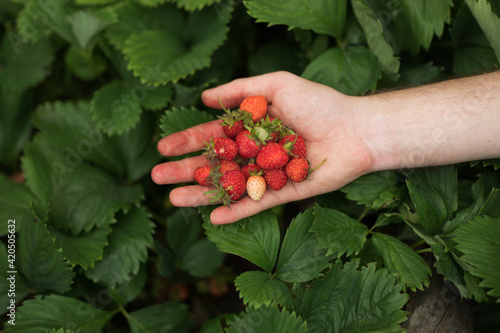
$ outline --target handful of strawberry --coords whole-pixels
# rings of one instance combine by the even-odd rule
[[[238,109],[232,111],[224,108],[225,114],[219,117],[223,120],[221,124],[226,137],[211,138],[210,142],[206,143],[205,154],[210,163],[199,167],[195,171],[195,179],[200,185],[216,187],[204,194],[211,195],[211,202],[222,201],[226,206],[241,198],[246,192],[250,198],[256,201],[260,200],[268,187],[277,192],[284,187],[289,179],[294,182],[301,182],[307,179],[312,170],[309,162],[306,158],[307,149],[304,139],[297,133],[283,125],[281,120],[271,118],[267,113],[268,104],[264,96],[251,96],[244,99]]]

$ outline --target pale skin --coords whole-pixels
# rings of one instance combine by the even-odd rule
[[[259,201],[254,201],[247,196],[228,207],[220,206],[213,211],[210,218],[213,224],[224,224],[231,223],[278,205],[311,197],[336,190],[363,175],[374,171],[450,164],[460,162],[500,157],[500,71],[418,87],[360,97],[347,96],[333,89],[301,78],[287,72],[277,72],[249,78],[239,79],[203,92],[202,101],[208,108],[221,108],[218,97],[226,108],[236,108],[246,96],[263,95],[270,104],[268,111],[271,116],[281,118],[284,124],[292,128],[304,137],[308,151],[308,158],[314,168],[326,158],[325,162],[311,174],[310,179],[300,183],[294,183],[289,180],[286,186],[278,192],[269,189]],[[165,156],[175,156],[200,150],[211,137],[223,136],[222,128],[216,120],[162,138],[158,144],[158,151]],[[154,167],[151,173],[153,181],[159,184],[173,184],[194,181],[194,168],[208,163],[203,155],[178,161],[162,163]],[[181,207],[196,207],[208,204],[207,187],[191,185],[173,189],[170,194],[170,200],[173,205]]]

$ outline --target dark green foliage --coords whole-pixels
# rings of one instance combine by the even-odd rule
[[[377,172],[363,176],[337,192],[321,196],[313,207],[295,203],[275,208],[230,225],[214,226],[208,220],[212,207],[174,208],[167,199],[172,186],[155,186],[148,175],[155,164],[175,159],[158,156],[155,143],[163,136],[215,119],[218,114],[200,103],[201,91],[239,77],[286,70],[352,95],[362,95],[383,88],[426,83],[450,77],[480,73],[498,68],[500,60],[500,0],[292,0],[74,0],[1,0],[0,5],[0,277],[0,304],[5,332],[352,332],[356,331],[399,332],[407,314],[403,309],[411,290],[424,289],[430,282],[431,267],[456,287],[462,297],[481,304],[480,313],[495,313],[500,296],[500,181],[498,160],[416,170]],[[7,308],[12,300],[17,304],[15,326],[8,323]],[[500,325],[478,317],[478,329]],[[11,273],[16,275],[15,296],[9,294]]]

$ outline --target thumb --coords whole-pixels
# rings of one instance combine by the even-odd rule
[[[289,84],[290,80],[297,78],[299,78],[293,74],[286,72],[274,72],[257,76],[238,79],[214,88],[206,90],[201,95],[202,100],[205,105],[212,108],[221,108],[218,98],[226,108],[233,108],[239,106],[242,100],[246,97],[254,95],[263,95],[269,103],[272,103],[277,91],[284,87],[285,84]]]

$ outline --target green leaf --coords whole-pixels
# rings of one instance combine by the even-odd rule
[[[46,40],[41,40],[37,42],[32,42],[18,41],[14,42],[4,37],[2,43],[2,48],[0,54],[0,88],[20,90],[33,86],[41,82],[49,75],[54,56],[48,41]]]
[[[468,223],[461,226],[455,231],[456,235],[454,239],[458,244],[457,249],[463,253],[462,259],[474,267],[469,273],[482,279],[480,286],[486,288],[490,289],[487,294],[497,299],[497,303],[500,299],[500,258],[497,253],[500,253],[500,219],[486,216],[482,217],[478,216]]]
[[[488,160],[484,160],[482,161],[482,165],[486,167],[491,166],[493,166],[494,170],[498,170],[500,167],[500,159],[490,159]]]
[[[381,75],[381,68],[377,59],[373,53],[366,48],[360,47],[348,47],[344,49],[337,47],[333,47],[322,53],[308,65],[302,74],[303,78],[329,86],[342,92],[349,95],[360,95],[376,88],[377,81]]]
[[[46,225],[42,222],[30,220],[21,222],[18,227],[19,235],[18,252],[19,250],[19,258],[17,265],[23,274],[28,285],[33,288],[39,293],[44,293],[51,292],[62,293],[69,290],[74,276],[74,274],[69,264],[63,257],[61,249],[57,247],[53,237],[48,231]]]
[[[227,4],[221,4],[219,3],[223,0],[138,0],[142,3],[152,2],[159,1],[164,1],[172,3],[176,3],[177,7],[182,8],[188,11],[191,11],[200,10],[205,7],[213,5],[216,8],[224,6],[227,6]]]
[[[108,246],[107,238],[113,229],[108,224],[98,227],[96,227],[87,232],[82,232],[75,236],[75,235],[57,230],[51,227],[50,232],[55,238],[57,246],[62,248],[63,256],[74,266],[79,265],[85,269],[92,267],[96,261],[102,259],[105,246]]]
[[[173,274],[176,269],[176,257],[172,250],[164,246],[159,242],[155,242],[155,247],[158,254],[158,260],[156,265],[157,269],[160,274],[165,277],[169,277]]]
[[[395,78],[397,78],[397,74],[399,70],[399,60],[394,55],[393,49],[387,42],[383,34],[383,27],[380,21],[375,17],[374,12],[369,6],[366,0],[351,0],[352,7],[355,15],[363,30],[369,48],[377,58],[382,67],[382,71]]]
[[[417,254],[414,250],[404,243],[389,235],[376,232],[373,235],[373,244],[378,253],[382,256],[385,266],[389,272],[396,274],[397,282],[405,285],[409,288],[414,291],[417,289],[423,290],[423,287],[429,285],[429,277],[431,273],[430,268],[420,255]]]
[[[225,321],[233,319],[237,315],[235,314],[223,314],[211,319],[203,325],[203,326],[200,331],[200,333],[225,333],[223,329],[222,322],[222,320],[226,320]]]
[[[275,276],[280,279],[287,282],[306,282],[317,278],[323,270],[327,268],[329,258],[326,254],[326,250],[320,250],[318,247],[318,239],[315,233],[310,231],[315,219],[312,210],[309,210],[296,216],[292,221],[286,232],[276,267]]]
[[[96,262],[94,267],[87,270],[85,275],[96,282],[102,282],[111,287],[128,282],[132,277],[138,273],[141,263],[145,262],[148,256],[148,247],[153,246],[153,240],[154,224],[149,220],[145,211],[141,208],[135,208],[126,214],[121,214],[117,216],[117,221],[113,226],[113,232],[109,235],[108,240],[109,245],[104,250],[103,259]]]
[[[75,0],[75,3],[78,5],[105,5],[115,3],[121,0]]]
[[[274,42],[263,45],[256,51],[249,55],[248,66],[249,75],[254,76],[281,70],[300,74],[300,70],[304,69],[300,66],[301,62],[299,58],[300,50],[297,46],[289,42],[279,41],[272,41]]]
[[[270,273],[274,267],[278,253],[280,239],[280,235],[277,217],[269,209],[256,215],[233,224],[219,226],[215,226],[208,222],[203,223],[208,239],[215,243],[220,250],[224,252],[234,254],[242,257],[250,261]]]
[[[145,88],[140,84],[130,85],[120,81],[114,81],[97,90],[93,97],[90,110],[92,114],[93,121],[97,124],[98,128],[109,135],[120,134],[132,128],[139,121],[142,110],[140,102],[141,95],[137,95],[137,91]]]
[[[413,169],[407,172],[408,179],[406,182],[411,199],[415,207],[420,222],[423,228],[430,234],[434,234],[443,226],[444,222],[451,218],[458,206],[458,189],[457,170],[452,166],[442,166],[444,167]]]
[[[34,200],[33,194],[28,189],[25,185],[17,183],[8,179],[2,174],[0,174],[0,235],[5,235],[8,231],[8,220],[15,220],[17,225],[18,224],[28,223],[33,221],[34,217],[31,211],[31,207]]]
[[[500,218],[500,189],[493,189],[490,194],[487,198],[485,202],[482,206],[478,214],[479,215],[487,215],[494,218]]]
[[[119,163],[124,167],[126,179],[130,182],[137,181],[145,175],[150,173],[151,169],[159,162],[160,157],[155,144],[153,144],[157,126],[155,114],[147,112],[142,115],[140,120],[134,128],[120,135],[113,136],[110,141],[119,157]]]
[[[256,22],[267,22],[271,25],[282,24],[286,25],[291,29],[296,28],[309,29],[319,34],[326,34],[336,38],[341,38],[344,28],[347,11],[347,0],[331,0],[305,1],[295,0],[291,1],[279,0],[271,1],[259,0],[245,1],[244,3],[248,10],[248,14],[257,19]]]
[[[450,23],[450,9],[453,4],[452,0],[439,1],[431,0],[422,0],[418,1],[408,0],[398,0],[397,14],[394,20],[396,34],[395,35],[398,44],[401,49],[407,49],[415,55],[422,46],[426,51],[428,49],[435,34],[438,38],[443,34],[445,23]]]
[[[222,264],[226,254],[218,250],[214,243],[211,242],[207,239],[201,239],[190,246],[185,254],[181,259],[181,268],[187,271],[191,275],[199,278],[208,276],[217,268]]]
[[[240,294],[240,298],[242,298],[244,303],[253,307],[258,308],[262,306],[268,306],[272,303],[278,305],[286,306],[292,303],[292,294],[284,283],[269,276],[269,274],[259,271],[247,271],[238,276],[235,281],[236,289]]]
[[[51,203],[51,216],[53,219],[53,223],[58,229],[70,231],[73,235],[77,235],[83,231],[87,232],[96,227],[100,227],[114,221],[114,216],[117,211],[139,201],[143,195],[142,188],[138,185],[132,185],[130,186],[122,185],[110,174],[98,168],[86,165],[82,165],[56,185],[53,191]]]
[[[252,307],[247,308],[247,311],[241,315],[227,321],[229,326],[225,331],[227,333],[254,332],[292,333],[304,333],[308,332],[308,328],[307,323],[301,317],[289,312],[284,309],[280,310],[275,306],[266,307],[262,306],[256,309]]]
[[[473,202],[470,206],[457,212],[454,218],[446,222],[443,226],[443,232],[446,234],[451,234],[457,227],[478,215],[492,215],[492,217],[498,217],[496,214],[498,204],[495,203],[497,194],[496,188],[500,187],[500,178],[495,173],[489,172],[478,175],[477,181],[473,183],[470,190]],[[483,208],[484,205],[484,210],[480,213]]]
[[[148,86],[144,86],[144,96],[140,99],[141,104],[145,109],[152,110],[159,110],[165,108],[172,99],[173,94],[173,90],[171,85],[163,85],[165,86],[152,87]]]
[[[90,104],[86,102],[70,103],[58,102],[44,104],[38,108],[33,119],[33,123],[43,134],[47,142],[64,152],[65,159],[63,164],[57,163],[52,165],[59,177],[71,173],[85,161],[93,162],[107,170],[119,175],[124,175],[124,167],[120,157],[108,138],[100,131],[97,128],[91,118],[90,109]]]
[[[201,232],[201,227],[200,218],[195,208],[190,208],[180,207],[173,212],[173,214],[167,217],[167,233],[166,237],[171,248],[178,257],[183,257],[191,246],[198,240]]]
[[[231,14],[232,6],[228,5],[220,8],[211,7],[189,14],[186,20],[172,30],[144,29],[134,32],[131,36],[126,38],[123,51],[129,61],[128,69],[133,71],[136,76],[140,77],[141,82],[154,86],[171,82],[176,82],[180,79],[184,78],[198,70],[209,66],[213,52],[220,46],[225,39],[228,29],[226,25],[229,21]],[[179,11],[171,7],[171,11]],[[150,45],[156,45],[152,49]],[[181,31],[185,35],[180,35]]]
[[[32,41],[37,41],[43,38],[47,38],[51,33],[55,33],[71,45],[78,45],[78,41],[74,34],[70,20],[67,19],[73,12],[68,2],[49,2],[42,0],[29,0],[17,18],[17,27],[21,36]]]
[[[463,76],[490,71],[497,67],[499,62],[496,57],[492,49],[479,46],[464,46],[456,49],[454,55],[453,72],[457,75]]]
[[[75,298],[51,294],[44,297],[38,295],[34,298],[23,302],[22,306],[18,307],[16,313],[16,321],[14,326],[9,325],[5,332],[20,333],[43,333],[53,328],[57,329],[62,328],[83,333],[91,333],[100,332],[102,328],[112,317],[113,313],[96,309],[92,306]]]
[[[463,270],[455,260],[451,252],[441,243],[432,245],[431,249],[436,259],[435,267],[438,273],[443,275],[445,279],[451,281],[457,288],[462,298],[474,298],[479,302],[483,302],[486,300],[484,288],[479,287],[479,282],[473,280],[478,280],[478,278]]]
[[[152,305],[130,313],[127,318],[132,333],[153,332],[178,333],[189,332],[189,327],[190,319],[187,305],[174,302],[167,302],[160,304]]]
[[[59,173],[55,167],[57,165],[63,165],[65,162],[65,157],[63,153],[55,147],[49,143],[43,135],[37,134],[34,139],[25,146],[24,155],[22,158],[22,169],[24,172],[26,180],[25,184],[36,196],[36,197],[45,202],[48,202],[51,196],[53,187],[61,178]]]
[[[128,303],[132,301],[138,297],[142,293],[148,278],[148,274],[146,266],[142,264],[137,274],[126,284],[117,286],[109,289],[112,295],[114,300],[118,303],[123,305]]]
[[[89,54],[74,46],[70,46],[67,51],[64,57],[65,64],[68,69],[77,77],[83,80],[89,81],[98,78],[106,69],[107,65],[106,61],[103,57],[96,53]]]
[[[161,6],[157,8],[147,8],[130,1],[115,5],[114,9],[119,18],[117,22],[113,24],[106,29],[106,36],[111,44],[116,48],[123,51],[126,41],[132,34],[147,30],[163,30],[179,34],[183,37],[184,30],[179,28],[184,24],[184,17],[183,13],[172,6]]]
[[[194,107],[188,108],[183,107],[179,108],[174,107],[174,108],[165,112],[160,121],[160,125],[161,135],[165,136],[184,130],[197,125],[217,119],[214,116],[206,112],[198,110]]]
[[[500,19],[497,14],[492,11],[491,5],[489,1],[483,0],[467,0],[465,1],[476,20],[479,25],[483,31],[492,47],[496,55],[498,61],[500,62],[500,34],[498,33],[500,30]]]
[[[328,253],[337,252],[338,257],[344,255],[349,256],[354,253],[357,254],[362,248],[367,236],[368,228],[363,224],[351,218],[347,215],[341,212],[332,209],[316,206],[314,209],[315,220],[313,224],[313,229],[316,233],[319,243],[319,247],[328,249]]]
[[[84,49],[90,49],[89,44],[94,37],[108,26],[117,21],[117,15],[109,8],[105,8],[98,10],[79,10],[67,16],[67,19],[70,23],[76,41],[79,48]]]
[[[12,240],[10,245],[8,240],[14,238],[9,238],[0,244],[0,315],[4,315],[6,312],[10,312],[12,307],[11,299],[18,305],[28,294],[28,289],[24,280],[20,274],[13,274],[12,270],[9,266],[15,252],[12,244]],[[12,293],[11,283],[15,281],[15,300]],[[6,249],[9,246],[9,251]],[[14,275],[14,280],[11,276]],[[8,321],[11,318],[7,318]]]
[[[356,270],[357,262],[348,262],[342,268],[340,262],[333,266],[331,271],[322,279],[317,280],[305,291],[300,306],[297,310],[298,314],[307,321],[309,332],[388,332],[404,332],[398,325],[406,319],[406,313],[400,310],[408,299],[408,294],[401,294],[401,287],[394,284],[394,277],[384,269],[375,271],[375,264],[370,264],[366,267],[362,267],[360,271]]]
[[[390,171],[383,171],[379,172],[370,173],[359,178],[340,189],[342,192],[346,193],[346,198],[355,201],[359,204],[365,205],[373,209],[378,209],[397,205],[400,201],[404,194],[403,189],[402,191],[400,177],[397,173]]]
[[[33,96],[30,91],[16,91],[0,88],[0,110],[3,110],[0,114],[0,163],[8,169],[12,171],[17,170],[19,161],[19,155],[32,133],[33,128],[31,122],[26,121],[30,116],[32,110]]]

